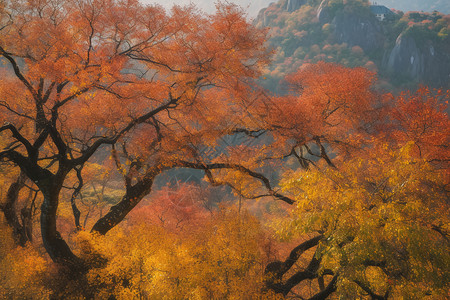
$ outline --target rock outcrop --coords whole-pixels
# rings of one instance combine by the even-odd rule
[[[379,21],[373,16],[362,16],[355,13],[344,12],[335,16],[331,23],[335,29],[335,36],[339,44],[340,43],[347,43],[349,47],[356,46],[360,46],[365,51],[372,51],[376,49],[383,48],[384,44],[384,40],[383,29]]]
[[[383,63],[383,67],[395,76],[407,76],[419,82],[423,82],[433,86],[450,86],[450,53],[437,49],[430,40],[423,45],[418,45],[415,40],[415,39],[409,36],[400,35],[397,39],[395,45]]]
[[[258,13],[256,18],[254,19],[253,24],[258,25],[256,26],[264,27],[268,26],[267,20],[266,17],[266,12],[267,8],[262,8]]]
[[[322,0],[317,10],[317,17],[320,23],[322,24],[329,23],[332,21],[332,17],[329,6],[328,7],[329,0]]]
[[[299,9],[300,7],[306,3],[306,0],[287,0],[286,5],[284,9],[289,12],[292,12]]]
[[[322,0],[316,8],[317,19],[313,19],[307,24],[298,21],[299,26],[296,30],[306,33],[307,37],[298,37],[289,33],[284,36],[278,35],[272,39],[273,47],[279,47],[286,58],[296,56],[294,60],[299,61],[322,55],[328,59],[341,59],[338,55],[348,55],[349,57],[341,60],[345,63],[352,60],[363,65],[367,62],[375,65],[381,77],[396,86],[420,83],[435,87],[441,87],[450,88],[450,40],[438,35],[437,31],[418,31],[409,25],[400,33],[394,29],[400,17],[393,14],[393,18],[379,21],[369,5],[344,5],[328,0]],[[308,2],[304,0],[284,0],[272,4],[266,9],[262,9],[256,19],[258,26],[278,27],[280,22],[288,17],[278,18],[280,14],[286,14],[299,9]],[[319,48],[328,45],[346,45],[349,49],[356,45],[363,49],[364,60],[358,57],[351,57],[351,54],[326,53],[324,49]],[[436,21],[428,16],[423,17],[430,21],[436,24]],[[436,13],[433,18],[440,17]],[[318,49],[314,53],[313,46]],[[444,15],[441,20],[447,20]],[[316,37],[315,32],[320,33]]]

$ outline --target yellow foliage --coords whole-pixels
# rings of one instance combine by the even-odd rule
[[[14,247],[14,242],[11,234],[11,230],[2,223],[0,226],[0,299],[49,299],[51,291],[47,288],[45,282],[48,278],[48,262],[30,245],[23,247]]]
[[[164,227],[146,224],[141,224],[129,229],[113,229],[107,237],[94,235],[84,232],[79,232],[74,240],[79,247],[81,256],[97,267],[91,269],[87,275],[89,286],[96,290],[95,298],[107,298],[112,294],[118,299],[142,298],[151,299],[247,299],[261,297],[262,272],[264,264],[260,242],[263,236],[258,220],[245,212],[238,213],[235,209],[223,209],[201,227],[176,233],[167,231]]]
[[[445,185],[444,174],[423,160],[415,158],[411,155],[415,143],[408,143],[398,151],[390,150],[386,147],[380,146],[383,151],[378,152],[373,149],[372,156],[350,160],[341,165],[339,169],[300,171],[288,175],[282,183],[284,191],[297,195],[297,206],[292,213],[292,220],[284,230],[292,235],[315,232],[324,232],[326,239],[321,248],[322,268],[341,272],[337,292],[342,298],[352,298],[366,293],[356,282],[366,286],[378,295],[384,295],[388,289],[394,298],[417,299],[430,295],[436,299],[445,296],[448,290],[450,274],[450,246],[445,233],[450,223],[448,202],[445,191],[441,188]]]

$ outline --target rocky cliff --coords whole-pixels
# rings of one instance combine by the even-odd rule
[[[290,0],[282,0],[261,11],[255,23],[261,26],[272,27],[270,42],[277,51],[274,64],[269,71],[277,77],[272,79],[271,86],[276,86],[278,78],[282,78],[282,74],[291,72],[303,64],[322,60],[339,63],[350,67],[363,66],[378,72],[385,85],[390,85],[395,87],[405,85],[410,88],[417,83],[438,87],[450,88],[450,17],[437,12],[429,13],[420,13],[416,12],[395,14],[391,13],[390,18],[378,19],[368,1],[349,0],[345,1],[324,0],[320,1]]]
[[[329,0],[322,0],[317,10],[317,17],[319,21],[322,24],[329,23],[333,20],[332,19],[331,11],[328,5],[329,4]]]
[[[435,10],[445,14],[450,14],[450,0],[377,0],[376,2],[383,5],[399,10],[406,11],[424,11],[431,12]]]
[[[358,14],[350,12],[343,12],[336,15],[331,22],[334,28],[334,34],[338,43],[345,43],[350,47],[355,46],[359,46],[366,52],[378,49],[383,48],[384,42],[383,28],[378,20],[372,15],[367,16],[362,16]]]
[[[299,9],[300,7],[306,3],[306,0],[288,0],[286,3],[285,10],[289,12],[292,12]]]
[[[425,44],[419,45],[414,38],[410,36],[406,36],[402,34],[397,39],[395,45],[392,50],[388,51],[383,60],[383,69],[385,69],[394,76],[406,76],[418,82],[422,82],[434,86],[444,86],[448,87],[450,82],[450,56],[449,49],[441,49],[437,47],[430,41],[426,41]]]

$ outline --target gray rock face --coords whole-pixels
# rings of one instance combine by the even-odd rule
[[[260,10],[257,16],[254,20],[253,23],[258,25],[264,27],[268,25],[267,23],[266,12],[267,8],[264,8]]]
[[[305,1],[307,0],[288,0],[286,3],[285,11],[292,12],[298,9],[307,2]]]
[[[424,67],[424,62],[421,54],[418,48],[414,39],[406,37],[399,36],[396,41],[396,43],[389,56],[387,63],[387,69],[392,72],[397,73],[404,73],[415,79],[419,79],[419,75],[423,73]]]
[[[270,22],[266,12],[268,7],[272,5],[276,5],[274,4],[276,3],[272,2],[267,7],[260,10],[255,20],[254,19],[254,24],[259,24],[263,26],[268,26]],[[292,12],[299,9],[300,7],[306,3],[306,0],[287,0],[282,8],[286,11],[291,12]]]
[[[323,24],[332,22],[330,10],[328,6],[328,4],[329,0],[322,0],[317,10],[317,17],[320,23]]]
[[[387,49],[385,45],[392,44],[392,41],[387,41],[388,37],[385,37],[386,23],[380,22],[370,11],[362,9],[353,10],[349,9],[341,9],[332,11],[330,7],[330,0],[322,0],[317,10],[317,17],[320,25],[330,23],[334,33],[329,42],[339,44],[346,43],[348,47],[359,46],[369,55],[373,54],[379,70],[384,73],[389,74],[389,79],[398,80],[406,83],[411,80],[435,87],[443,87],[450,88],[450,49],[448,43],[426,40],[419,43],[414,39],[415,35],[405,34],[398,37],[393,48]],[[273,5],[283,5],[279,8],[288,11],[293,11],[302,7],[306,2],[305,0],[286,0]],[[266,12],[263,8],[255,21],[260,26],[268,26],[276,16]]]
[[[387,60],[383,62],[385,68],[394,75],[408,76],[415,80],[434,86],[450,86],[450,56],[447,50],[445,52],[435,48],[431,42],[418,46],[415,40],[411,37],[407,37],[400,35],[397,39],[394,47],[390,53]]]
[[[333,19],[332,24],[335,28],[335,37],[339,43],[347,43],[349,47],[356,46],[360,46],[365,51],[369,51],[383,47],[384,43],[384,39],[383,30],[378,20],[374,16],[369,18],[360,16],[352,13],[342,13],[344,14],[339,14]]]

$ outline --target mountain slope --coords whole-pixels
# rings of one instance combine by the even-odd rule
[[[450,14],[450,0],[426,0],[428,1],[420,0],[378,0],[377,3],[383,5],[399,10],[406,11],[422,11],[427,12],[438,11],[445,14]]]
[[[287,74],[295,70],[305,63],[312,63],[320,60],[339,63],[351,67],[362,66],[379,73],[382,89],[405,88],[412,88],[420,83],[436,87],[450,87],[450,16],[437,13],[400,12],[394,13],[385,7],[384,19],[376,15],[377,10],[365,0],[342,0],[282,0],[260,11],[255,23],[259,26],[271,28],[269,44],[276,50],[273,65],[266,70],[265,86],[275,91],[282,92],[283,87],[281,79]],[[295,9],[289,12],[289,3],[300,5]]]

